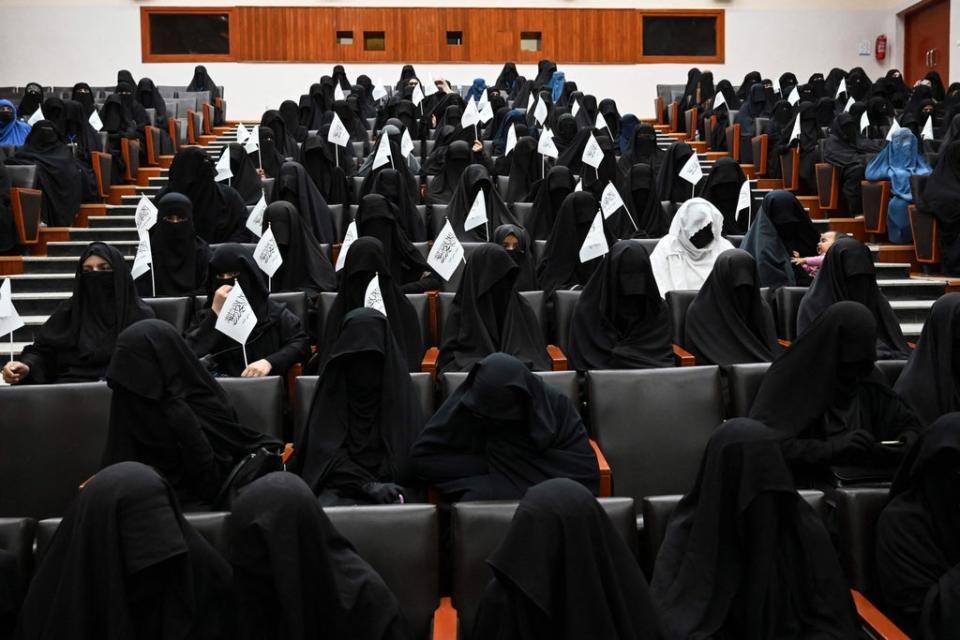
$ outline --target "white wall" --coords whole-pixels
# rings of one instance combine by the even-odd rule
[[[896,12],[904,3],[900,0],[695,0],[683,3],[682,7],[721,7],[726,9],[726,64],[709,66],[717,80],[727,77],[736,85],[753,68],[775,80],[784,71],[793,71],[802,81],[816,71],[827,73],[830,68],[862,66],[872,78],[899,64],[902,29],[898,34]],[[21,85],[30,81],[61,86],[84,80],[94,86],[113,84],[117,69],[129,68],[135,77],[149,76],[158,84],[185,84],[190,80],[193,64],[167,63],[145,64],[140,62],[139,9],[142,4],[204,5],[241,4],[227,0],[185,1],[85,0],[0,0],[3,4],[4,37],[0,41],[0,85]],[[265,64],[207,63],[211,77],[224,86],[231,118],[255,119],[287,98],[296,99],[331,68],[331,64]],[[656,83],[683,83],[688,65],[559,65],[584,91],[617,100],[621,113],[633,112],[642,117],[651,116]],[[419,76],[441,76],[462,84],[478,77],[494,80],[500,65],[417,65]],[[600,7],[676,6],[671,2],[596,0],[526,0],[523,6]],[[254,4],[383,6],[415,4],[401,0],[359,0],[343,1],[271,0]],[[363,74],[394,84],[401,64],[381,65],[347,64],[348,76]],[[417,2],[417,6],[517,6],[510,0],[447,0],[441,2]],[[872,56],[874,40],[881,33],[887,33],[890,54],[882,64]],[[951,22],[957,27],[955,40],[960,40],[960,0],[951,0],[956,7]],[[858,56],[859,43],[869,41],[871,56]],[[520,73],[531,75],[535,67],[523,65]],[[953,68],[960,71],[960,55]]]

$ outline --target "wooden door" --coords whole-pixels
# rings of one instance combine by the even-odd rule
[[[904,71],[905,81],[911,86],[918,80],[922,79],[929,71],[938,71],[945,86],[949,84],[950,18],[950,0],[932,0],[920,3],[914,8],[909,9],[904,13],[905,25]]]

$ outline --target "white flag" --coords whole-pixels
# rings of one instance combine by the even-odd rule
[[[609,126],[605,119],[603,115],[598,110],[598,112],[594,128],[599,130],[603,129],[607,129],[608,133],[613,134],[610,131]]]
[[[693,185],[695,185],[702,179],[703,174],[697,154],[693,153],[680,171],[679,176]]]
[[[892,140],[894,134],[901,129],[901,127],[895,118],[893,118],[891,124],[890,128],[887,134],[886,139],[888,141]]]
[[[32,126],[37,122],[45,119],[42,109],[38,107],[36,111],[34,111],[27,121],[28,124]]]
[[[434,80],[431,75],[429,82],[425,85],[423,89],[425,97],[428,97],[438,92],[439,90],[436,85]]]
[[[246,228],[248,229],[258,237],[262,236],[263,232],[262,225],[263,219],[267,205],[264,195],[261,196],[257,203],[253,208],[248,216],[246,223]]]
[[[534,105],[534,97],[532,92],[528,94],[527,104],[525,104],[524,111],[529,114],[531,110]]]
[[[612,182],[608,182],[602,193],[600,205],[605,219],[610,217],[619,209],[625,205],[618,191]]]
[[[556,159],[559,157],[559,152],[553,140],[553,134],[549,128],[544,128],[539,138],[537,152],[544,156]]]
[[[349,249],[353,242],[357,239],[358,235],[357,225],[355,219],[349,224],[345,233],[345,236],[341,244],[340,249],[335,266],[335,271],[340,271],[345,265],[345,260]]]
[[[571,115],[576,116],[580,109],[580,105],[578,100],[574,100],[573,106],[571,108]]]
[[[94,130],[98,132],[103,128],[103,124],[101,119],[96,109],[94,109],[91,114],[88,120],[89,123]]]
[[[927,119],[922,129],[921,134],[921,140],[934,140],[933,123],[933,118],[931,114]]]
[[[847,102],[844,108],[844,112],[848,112],[855,102],[854,98],[850,97]]]
[[[736,211],[738,212],[744,209],[749,209],[751,205],[751,189],[749,180],[745,180],[741,186],[738,198],[737,207]]]
[[[345,147],[350,144],[351,137],[339,116],[335,112],[329,128],[327,141],[335,144],[341,147]]]
[[[607,254],[609,250],[603,227],[603,218],[601,212],[598,211],[579,251],[579,258],[581,263],[585,263],[596,258]]]
[[[237,143],[243,144],[249,139],[250,133],[248,129],[241,123],[239,123],[237,128],[236,135]]]
[[[256,152],[259,148],[259,125],[254,125],[254,126],[249,135],[244,146],[245,151],[249,154]]]
[[[543,96],[538,96],[536,105],[534,111],[534,115],[535,119],[540,125],[544,124],[548,115],[548,109],[545,102],[542,97]]]
[[[493,111],[492,106],[489,101],[487,101],[482,103],[482,105],[479,109],[479,120],[482,124],[488,122],[493,119],[494,115]]]
[[[334,101],[341,101],[345,100],[345,96],[343,91],[340,85],[339,81],[336,81],[334,88]]]
[[[371,94],[371,97],[375,100],[379,100],[387,96],[387,91],[383,85],[382,81],[378,80],[373,87]]]
[[[425,97],[424,93],[419,83],[417,83],[414,87],[411,98],[411,100],[415,106],[419,106],[422,101]]]
[[[387,316],[387,312],[385,306],[379,282],[379,277],[376,273],[368,285],[365,292],[364,299],[364,307],[374,309]]]
[[[139,242],[137,251],[131,273],[132,279],[136,279],[151,269],[152,263],[152,252],[150,242],[149,233],[145,232],[138,232]]]
[[[271,228],[269,228],[262,235],[254,251],[254,257],[257,264],[271,279],[283,262],[281,254],[275,238]]]
[[[725,97],[722,91],[717,91],[714,100],[712,108],[717,110],[721,106],[726,104]]]
[[[414,144],[410,136],[408,128],[407,130],[405,127],[402,133],[401,138],[400,150],[403,157],[407,158],[414,149]]]
[[[861,133],[866,131],[870,125],[868,113],[865,109],[861,115],[859,125]]]
[[[603,159],[603,151],[592,132],[591,132],[583,151],[582,157],[582,161],[596,169],[599,167]]]
[[[483,189],[479,189],[469,212],[464,222],[464,231],[469,231],[486,223],[487,219],[485,196]]]
[[[156,224],[158,215],[158,209],[148,197],[142,195],[135,213],[135,223],[138,231],[145,232],[152,228]]]
[[[578,180],[578,181],[574,188],[574,192],[583,191],[582,178]]]
[[[19,315],[13,304],[12,297],[11,283],[9,279],[5,279],[2,285],[0,285],[0,336],[7,335],[24,326],[24,322]]]
[[[461,127],[465,129],[470,127],[479,122],[480,116],[476,102],[472,100],[468,100],[463,111],[461,119]]]
[[[381,133],[381,137],[375,155],[372,168],[374,170],[390,162],[391,152],[389,142],[389,136],[385,133]]]
[[[795,117],[793,126],[790,138],[789,137],[788,143],[794,140],[799,140],[801,129],[800,120],[800,116],[799,111]]]
[[[839,98],[840,94],[847,94],[847,89],[845,81],[845,78],[841,78],[835,97],[835,98]]]
[[[258,320],[238,281],[230,291],[220,311],[215,325],[216,329],[243,345],[256,325]]]
[[[504,153],[504,156],[509,155],[516,145],[517,141],[517,136],[515,126],[513,122],[508,130],[507,135]]]
[[[800,99],[798,89],[795,85],[791,91],[787,99],[787,100],[791,105],[795,105],[799,103]]]
[[[229,179],[233,177],[232,171],[230,165],[230,154],[229,147],[225,147],[216,165],[217,173],[215,180],[217,182]]]
[[[428,258],[428,265],[446,281],[449,281],[453,274],[462,262],[464,257],[464,249],[456,235],[451,223],[448,219],[432,246]]]

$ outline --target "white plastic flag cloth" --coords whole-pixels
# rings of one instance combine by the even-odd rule
[[[358,232],[355,220],[348,225],[344,238],[342,242],[335,266],[335,271],[340,271],[344,267],[347,254],[348,251],[353,242],[358,238]]]
[[[479,110],[479,119],[481,123],[486,123],[493,119],[494,115],[493,111],[492,106],[489,101],[487,101],[482,103]]]
[[[373,171],[377,169],[381,166],[388,164],[390,162],[391,154],[388,134],[382,133],[376,152],[372,167]]]
[[[556,159],[559,157],[559,152],[553,140],[553,134],[549,128],[544,128],[540,136],[538,143],[538,153],[544,156]]]
[[[341,147],[345,147],[350,144],[351,137],[339,116],[334,112],[334,117],[331,122],[328,132],[328,136],[327,141],[335,144]]]
[[[24,326],[24,322],[19,315],[13,304],[12,299],[11,280],[5,279],[0,287],[0,336],[10,334],[14,331]]]
[[[725,97],[722,91],[717,91],[715,97],[712,109],[716,109],[721,106],[726,104]]]
[[[417,83],[414,87],[411,98],[411,100],[415,106],[419,106],[422,101],[425,97],[424,93],[419,83]]]
[[[789,141],[795,140],[799,140],[800,133],[801,129],[800,120],[800,115],[801,114],[797,113],[794,120],[794,123]]]
[[[599,167],[603,159],[603,151],[592,132],[591,133],[583,150],[582,161],[596,169]]]
[[[618,191],[612,182],[609,182],[602,192],[600,205],[605,219],[610,217],[619,209],[625,205]]]
[[[866,131],[870,125],[868,113],[865,109],[861,115],[859,125],[861,133],[862,132]]]
[[[933,123],[933,118],[931,114],[927,119],[922,129],[920,138],[923,140],[934,140]]]
[[[476,99],[477,100],[479,109],[482,111],[484,105],[489,102],[489,89],[484,89],[481,93]]]
[[[703,174],[697,154],[693,153],[680,171],[679,176],[693,185],[695,185],[702,179]]]
[[[545,122],[548,114],[548,110],[545,102],[542,97],[543,96],[538,96],[536,105],[534,111],[534,116],[536,121],[542,126]]]
[[[233,177],[232,171],[230,165],[230,154],[229,147],[225,147],[216,165],[217,174],[215,178],[217,182],[229,179]]]
[[[464,221],[464,230],[469,231],[486,223],[487,219],[485,196],[483,189],[479,189],[469,212]]]
[[[607,129],[608,133],[612,133],[609,128],[609,126],[604,117],[603,114],[598,111],[596,120],[594,128],[599,130],[603,129]]]
[[[382,82],[378,80],[375,84],[373,88],[371,93],[371,97],[375,100],[379,100],[387,96],[387,91]]]
[[[283,262],[278,245],[271,228],[268,227],[261,237],[254,251],[254,257],[257,264],[271,279]]]
[[[890,128],[887,134],[886,139],[888,141],[892,140],[894,134],[902,128],[900,126],[895,117],[894,119],[893,117]]]
[[[141,232],[146,232],[156,224],[158,215],[158,209],[147,196],[141,196],[135,214],[135,220],[136,228]]]
[[[583,187],[582,183],[582,179],[580,179],[575,186],[574,189],[575,192],[580,191],[582,191]]]
[[[787,100],[791,105],[795,105],[799,103],[800,99],[799,93],[796,86],[792,88]]]
[[[103,128],[103,124],[101,119],[96,109],[94,109],[91,114],[88,120],[89,123],[95,131],[99,132]]]
[[[250,135],[249,131],[242,123],[238,124],[236,135],[237,139],[237,143],[242,144],[246,142]]]
[[[244,146],[245,151],[249,154],[259,150],[259,125],[255,125],[251,131]]]
[[[438,92],[439,90],[436,85],[431,75],[429,82],[424,86],[423,91],[426,98]]]
[[[215,326],[217,330],[238,342],[244,344],[255,327],[258,320],[238,281],[230,291],[219,313]]]
[[[387,316],[387,312],[385,306],[380,286],[378,274],[375,274],[368,285],[365,292],[364,299],[364,307],[374,309]]]
[[[134,262],[131,271],[131,275],[133,279],[137,279],[151,269],[152,261],[152,254],[149,233],[145,232],[138,232],[139,242]]]
[[[571,115],[576,116],[580,109],[580,105],[578,100],[574,100],[574,103],[571,109]]]
[[[845,78],[841,78],[835,97],[835,98],[839,98],[840,94],[847,94],[847,89],[845,81]]]
[[[345,96],[343,91],[340,85],[339,81],[336,81],[334,88],[334,97],[335,101],[340,101],[345,100]]]
[[[263,234],[262,225],[267,204],[263,195],[262,194],[257,203],[253,208],[247,218],[246,224],[246,228],[259,237]]]
[[[38,107],[30,117],[27,121],[28,124],[32,126],[37,122],[45,119],[42,109]]]
[[[472,100],[468,100],[463,112],[461,119],[461,128],[468,128],[478,123],[480,119],[480,115],[478,111],[476,102]]]
[[[844,112],[848,112],[855,102],[854,98],[850,97],[847,102],[844,108]]]
[[[598,211],[579,251],[579,258],[581,263],[585,263],[598,257],[605,255],[609,250],[603,227],[603,218],[601,212]]]
[[[739,193],[736,211],[738,212],[751,207],[751,189],[749,180],[745,180],[741,186]]]
[[[464,249],[456,235],[451,223],[448,219],[432,246],[428,258],[428,265],[446,281],[449,281],[452,276],[464,259]]]
[[[403,157],[407,158],[414,149],[414,144],[410,136],[408,129],[404,128],[401,137],[400,150]]]
[[[509,155],[516,145],[517,141],[517,136],[515,126],[513,122],[508,130],[505,146],[504,155],[505,156]]]

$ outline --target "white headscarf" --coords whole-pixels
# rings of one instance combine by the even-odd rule
[[[677,212],[672,221],[669,233],[660,240],[650,257],[653,272],[662,296],[671,290],[699,290],[710,273],[717,258],[724,251],[734,248],[732,244],[721,236],[723,220],[723,215],[713,204],[702,198],[692,198],[684,203]],[[689,238],[709,225],[712,226],[714,239],[704,249],[698,249],[691,242]]]

